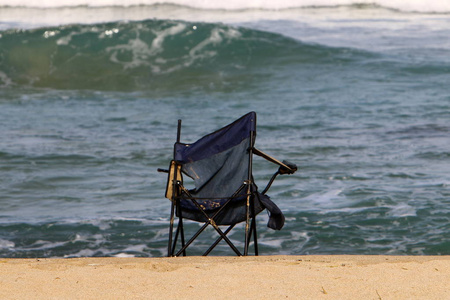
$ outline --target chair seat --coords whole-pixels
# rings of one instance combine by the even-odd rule
[[[214,220],[217,225],[230,225],[246,221],[246,195],[232,200],[227,205],[227,209],[222,211]],[[254,197],[255,216],[265,209],[268,209],[270,215],[269,220],[268,227],[279,230],[284,226],[284,216],[281,211],[268,195],[264,195],[258,192],[258,197]],[[191,199],[182,198],[180,201],[180,207],[182,211],[182,217],[188,219],[199,222],[206,222],[207,220],[205,216],[196,206]],[[227,201],[227,199],[215,199],[211,200],[196,200],[199,205],[210,215],[212,215],[220,209]],[[250,217],[254,217],[252,211]],[[179,218],[179,211],[177,211],[177,215]]]

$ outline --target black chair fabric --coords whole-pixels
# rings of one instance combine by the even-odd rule
[[[256,135],[256,112],[250,112],[234,122],[214,132],[203,137],[193,144],[175,143],[175,161],[180,165],[183,173],[193,179],[195,188],[186,193],[182,193],[180,204],[181,213],[182,217],[200,222],[206,222],[207,218],[198,208],[192,200],[192,198],[210,215],[219,209],[227,202],[227,206],[214,220],[217,225],[230,225],[246,221],[247,188],[241,188],[243,184],[248,181],[252,182],[251,172],[250,157],[254,141],[251,134]],[[251,195],[254,206],[250,213],[251,219],[266,208],[270,211],[270,217],[268,226],[273,229],[282,229],[284,222],[284,216],[276,205],[271,201],[269,197],[258,192],[255,184],[251,182],[254,193]],[[180,211],[176,211],[179,217]],[[241,187],[240,192],[236,193]]]

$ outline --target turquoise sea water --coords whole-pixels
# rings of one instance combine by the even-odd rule
[[[91,7],[81,6],[56,8],[0,7],[0,78],[0,257],[153,256],[165,256],[170,206],[164,195],[166,178],[155,169],[168,167],[175,139],[177,119],[183,119],[182,141],[191,142],[250,111],[258,113],[257,147],[273,156],[298,163],[299,170],[295,175],[278,178],[269,194],[286,215],[286,226],[279,232],[266,228],[267,216],[263,212],[258,222],[260,254],[355,254],[450,255],[450,98],[449,94],[450,74],[450,15],[446,12],[414,12],[371,5],[304,7],[276,10],[265,8],[226,10],[160,4],[128,7]],[[254,178],[262,187],[277,168],[256,157]],[[189,254],[198,255],[214,233],[211,229],[202,235]],[[213,255],[230,255],[225,244],[214,251]],[[237,232],[230,238],[242,247],[242,236]],[[199,227],[193,222],[187,228],[194,229]],[[58,19],[57,14],[71,17]]]

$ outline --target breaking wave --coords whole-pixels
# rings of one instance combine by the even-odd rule
[[[253,83],[273,75],[273,68],[301,64],[331,62],[349,59],[349,50],[308,44],[277,34],[220,24],[197,23],[163,20],[148,20],[136,22],[118,22],[90,25],[72,25],[23,30],[13,29],[1,32],[0,57],[0,86],[9,86],[60,89],[82,89],[128,91],[133,90],[163,90],[210,86],[221,89],[235,89],[243,85],[247,87]]]

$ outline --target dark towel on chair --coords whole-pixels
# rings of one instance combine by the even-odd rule
[[[284,225],[285,221],[285,217],[281,211],[275,203],[271,201],[270,197],[266,195],[259,194],[260,201],[269,212],[269,221],[267,225],[270,228],[276,230],[281,230]]]

